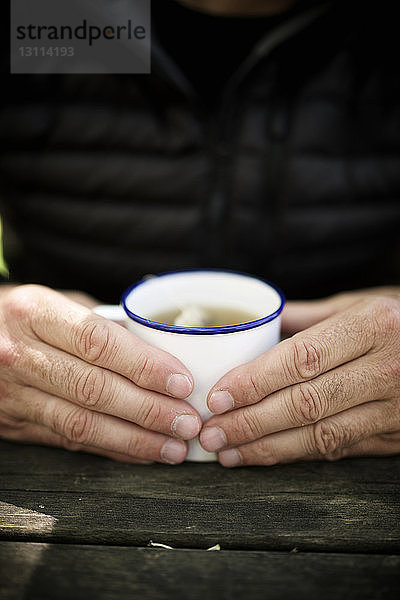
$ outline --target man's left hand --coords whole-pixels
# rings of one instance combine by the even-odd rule
[[[284,333],[294,334],[252,361],[230,371],[213,387],[207,399],[210,410],[216,414],[203,427],[200,437],[201,443],[206,450],[217,451],[220,463],[225,466],[266,465],[303,460],[327,459],[332,460],[350,456],[400,454],[400,288],[378,288],[373,290],[342,294],[319,301],[288,303],[283,313],[282,324]]]

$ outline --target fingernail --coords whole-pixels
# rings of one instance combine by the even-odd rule
[[[160,452],[161,458],[164,462],[171,464],[175,464],[180,463],[184,460],[186,456],[187,450],[186,444],[182,441],[170,439],[171,440],[166,441]]]
[[[218,460],[223,466],[230,467],[238,466],[242,463],[242,459],[240,454],[237,449],[226,449],[228,450],[221,451],[218,455]]]
[[[200,442],[204,449],[210,452],[214,452],[219,450],[227,445],[227,441],[226,436],[224,432],[221,428],[217,427],[207,427],[203,429],[200,438]]]
[[[181,398],[185,398],[191,393],[192,389],[192,383],[188,376],[181,374],[171,374],[167,382],[166,390],[169,395]]]
[[[233,398],[229,392],[225,391],[217,391],[213,392],[208,401],[208,406],[211,412],[219,414],[225,412],[230,409],[234,408],[234,402]]]
[[[180,415],[175,418],[171,426],[172,431],[178,436],[184,439],[192,439],[199,433],[201,426],[199,419],[195,416],[189,415]]]

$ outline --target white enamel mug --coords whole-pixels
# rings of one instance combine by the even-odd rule
[[[113,320],[124,321],[128,329],[151,345],[158,347],[177,357],[192,373],[194,380],[194,389],[186,400],[199,412],[204,422],[212,416],[206,404],[207,395],[213,385],[228,371],[255,358],[280,341],[280,317],[285,301],[282,292],[272,284],[256,277],[236,272],[217,270],[185,270],[148,276],[130,287],[123,293],[120,306],[99,306],[94,309],[96,313]],[[193,327],[169,325],[153,321],[155,315],[187,305],[210,306],[244,311],[256,315],[256,320],[222,327]],[[189,450],[186,461],[216,461],[216,454],[204,451],[197,438],[188,442]]]

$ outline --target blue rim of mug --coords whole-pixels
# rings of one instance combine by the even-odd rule
[[[260,326],[272,321],[279,316],[283,309],[286,300],[284,295],[278,287],[265,279],[242,272],[238,271],[219,269],[183,269],[159,273],[143,279],[133,284],[124,291],[121,297],[121,304],[128,317],[137,322],[147,327],[158,330],[180,334],[206,335],[225,334],[252,329]],[[133,290],[154,278],[165,277],[181,273],[216,273],[238,275],[265,283],[278,293],[280,300],[280,305],[276,311],[256,320],[233,325],[216,327],[191,327],[172,325],[157,322],[146,318],[132,312],[127,306],[126,302],[128,297]]]

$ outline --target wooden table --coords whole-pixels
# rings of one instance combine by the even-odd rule
[[[166,598],[227,599],[313,599],[366,600],[400,598],[400,457],[348,460],[336,463],[309,463],[261,468],[225,469],[216,464],[186,463],[178,467],[124,465],[97,457],[41,447],[21,446],[0,442],[1,477],[0,528],[0,600],[29,599],[122,599],[157,600]],[[150,543],[169,545],[172,549],[149,546]],[[221,550],[206,550],[219,543]]]

